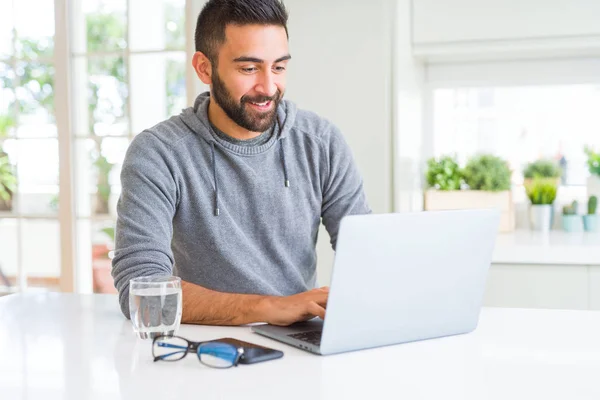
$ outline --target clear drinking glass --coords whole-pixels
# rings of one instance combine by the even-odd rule
[[[141,339],[155,338],[162,335],[173,336],[179,328],[182,314],[182,299],[181,278],[172,276],[151,276],[149,277],[140,277],[130,280],[129,297],[130,315],[134,331]]]

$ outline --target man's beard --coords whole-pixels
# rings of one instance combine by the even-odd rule
[[[242,96],[239,105],[234,99],[219,76],[215,68],[212,80],[212,94],[216,102],[224,111],[230,119],[243,128],[253,132],[263,132],[272,127],[276,119],[278,106],[282,97],[282,93],[278,90],[272,97],[264,96],[258,96],[252,97],[246,96]],[[264,103],[272,100],[273,104],[268,112],[262,112],[254,110],[248,110],[248,103],[252,102],[257,103]]]

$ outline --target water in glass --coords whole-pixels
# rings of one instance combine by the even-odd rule
[[[182,308],[182,293],[179,278],[173,279],[167,279],[172,277],[168,277],[163,280],[146,278],[131,281],[130,286],[130,315],[134,330],[140,338],[144,339],[153,338],[160,335],[171,335],[175,334],[179,327],[181,318]]]

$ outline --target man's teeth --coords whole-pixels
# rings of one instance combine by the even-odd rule
[[[259,106],[264,106],[268,104],[268,100],[267,102],[259,103],[254,103],[256,102],[251,103]]]

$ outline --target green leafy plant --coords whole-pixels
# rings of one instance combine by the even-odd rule
[[[6,138],[8,135],[9,130],[16,125],[16,121],[15,121],[14,117],[13,117],[9,115],[0,115],[0,138]]]
[[[54,194],[56,195],[53,195],[49,202],[49,206],[51,210],[58,211],[59,207],[59,194]]]
[[[8,156],[4,152],[4,155],[0,155],[0,199],[7,203],[9,203],[12,197],[12,193],[16,190],[16,177],[14,176],[13,167],[9,160]]]
[[[600,176],[600,153],[594,151],[591,147],[587,146],[586,146],[584,150],[584,151],[588,158],[587,162],[589,170],[589,172],[593,175]]]
[[[52,117],[55,113],[54,106],[54,66],[45,62],[36,61],[39,58],[52,58],[52,50],[49,46],[48,40],[42,39],[34,39],[18,38],[18,45],[22,53],[22,57],[29,61],[21,63],[16,72],[19,82],[19,89],[24,93],[22,99],[16,102],[10,102],[7,109],[12,109],[16,106],[20,114],[29,114],[34,113],[37,109],[42,108],[46,109]],[[9,88],[15,85],[14,78],[6,74],[0,74],[0,88]]]
[[[547,178],[534,178],[532,182],[525,186],[526,191],[527,195],[533,205],[549,205],[553,204],[556,198],[557,190],[557,185],[556,180]]]
[[[115,239],[115,228],[113,227],[106,227],[101,229],[101,232],[105,233],[111,240],[113,243]]]
[[[107,160],[103,155],[99,155],[94,162],[98,175],[97,186],[97,195],[96,214],[109,214],[109,201],[111,193],[111,187],[109,179],[109,175],[114,165]]]
[[[473,157],[468,162],[463,172],[465,183],[473,190],[491,191],[494,192],[509,190],[511,185],[511,172],[506,161],[498,157],[487,154]]]
[[[527,164],[523,172],[524,178],[528,179],[539,178],[558,178],[563,174],[558,164],[552,160],[546,159],[541,159]]]
[[[577,201],[573,201],[570,205],[567,205],[563,207],[563,215],[577,215],[578,213],[578,203]]]
[[[4,150],[3,145],[4,143],[0,141],[0,204],[0,208],[7,209],[11,209],[11,201],[13,193],[16,191],[17,181],[14,170],[14,168],[10,162],[8,155]],[[15,122],[14,118],[8,115],[0,115],[0,140],[6,138],[10,129],[15,126]]]
[[[598,198],[595,196],[590,196],[588,200],[588,215],[592,215],[596,214],[598,202]]]
[[[448,191],[451,190],[460,190],[463,178],[461,170],[455,158],[450,156],[444,156],[438,159],[432,158],[427,161],[427,167],[426,179],[429,186],[436,189]]]

